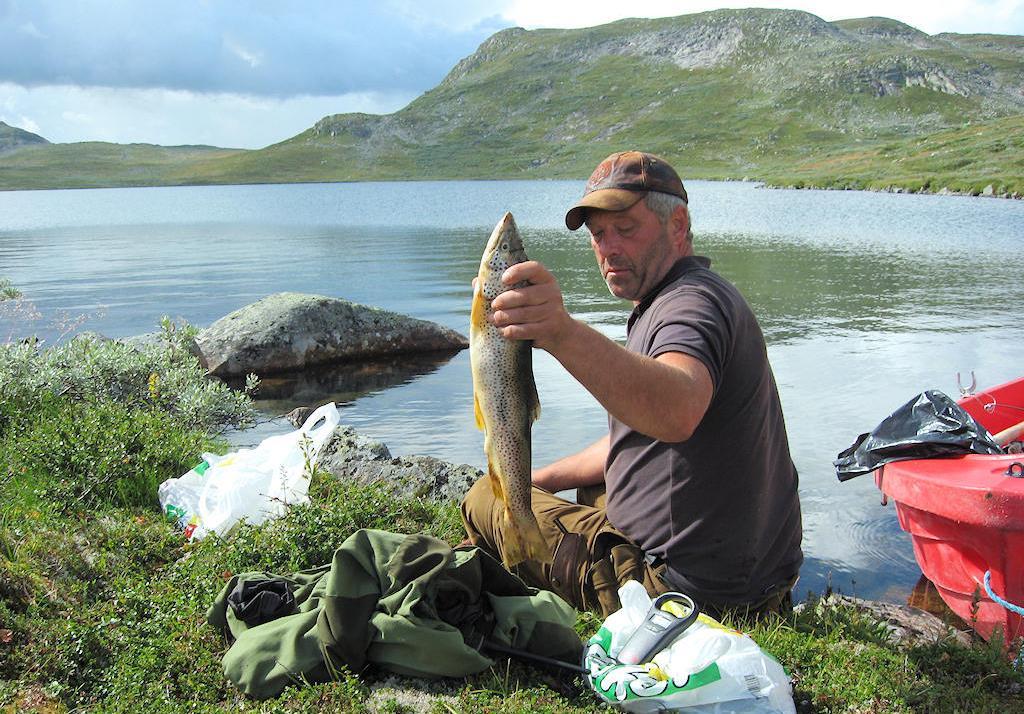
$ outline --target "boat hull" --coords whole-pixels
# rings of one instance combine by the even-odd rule
[[[992,600],[986,593],[983,576],[989,571],[991,588],[996,595],[1012,603],[1024,606],[1024,478],[1013,478],[1008,472],[1024,468],[1024,455],[971,455],[957,457],[891,462],[875,472],[876,485],[894,503],[901,528],[911,535],[915,556],[924,575],[933,583],[946,604],[987,640],[998,634],[1007,644],[1024,636],[1024,618]],[[959,404],[993,434],[1024,420],[1024,378],[961,399]]]

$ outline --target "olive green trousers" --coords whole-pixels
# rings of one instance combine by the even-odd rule
[[[532,508],[552,555],[550,564],[527,561],[513,567],[512,571],[530,586],[555,592],[577,609],[597,611],[606,616],[619,609],[618,588],[631,579],[641,582],[652,597],[672,589],[665,581],[665,565],[655,559],[646,557],[645,553],[609,523],[604,506],[605,498],[603,486],[578,489],[578,502],[567,501],[535,486],[532,491]],[[504,561],[504,542],[505,506],[494,495],[488,476],[484,476],[469,489],[461,505],[462,519],[470,542]],[[761,601],[741,606],[708,602],[699,602],[703,612],[720,619],[726,614],[745,619],[755,619],[770,613],[787,613],[792,607],[790,588]]]

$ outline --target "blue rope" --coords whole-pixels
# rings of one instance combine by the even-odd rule
[[[984,584],[987,595],[995,602],[1005,608],[1023,617],[1024,617],[1024,607],[1016,605],[1003,599],[994,593],[991,587],[990,581],[991,577],[991,571],[987,570],[984,576]],[[1015,666],[1019,669],[1024,667],[1024,645],[1022,648],[1015,661]]]

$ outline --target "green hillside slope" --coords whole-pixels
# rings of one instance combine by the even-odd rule
[[[1024,116],[1015,116],[878,145],[865,149],[838,152],[809,159],[804,162],[766,173],[763,177],[773,184],[785,186],[817,186],[829,188],[948,192],[1020,197],[1024,194]]]
[[[985,35],[929,35],[885,17],[829,22],[797,10],[719,10],[660,20],[627,20],[587,29],[527,31],[517,27],[497,33],[456,66],[439,85],[391,115],[344,114],[325,117],[304,133],[261,150],[197,157],[189,163],[149,171],[153,182],[235,183],[382,179],[583,177],[601,157],[617,149],[637,146],[665,155],[688,177],[773,179],[804,184],[934,186],[939,175],[974,185],[1003,185],[1007,192],[1024,191],[1020,183],[1021,121],[1004,118],[1024,115],[1024,37]],[[942,144],[949,131],[965,131],[968,124],[1006,133],[1001,151],[966,142]],[[0,187],[17,185],[5,169],[12,156],[0,157]],[[945,147],[918,155],[913,149],[920,141]],[[960,176],[952,165],[967,159],[971,174]],[[963,149],[978,155],[968,159],[956,154]],[[99,178],[103,167],[89,169]]]
[[[85,142],[62,144],[34,144],[0,156],[0,188],[14,189],[68,188],[169,185],[178,185],[202,183],[197,177],[197,170],[205,161],[221,159],[244,152],[240,150],[201,146],[164,147],[147,144],[117,144],[102,142]]]
[[[38,135],[10,125],[0,121],[0,154],[31,145],[44,144],[49,143],[46,139]]]

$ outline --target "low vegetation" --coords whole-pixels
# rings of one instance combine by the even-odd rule
[[[218,436],[226,425],[242,425],[253,418],[249,397],[208,379],[187,348],[188,330],[165,322],[162,340],[141,350],[86,335],[46,350],[32,340],[0,343],[0,711],[37,712],[482,712],[590,712],[599,708],[580,684],[519,663],[502,663],[468,680],[431,683],[394,677],[372,670],[357,676],[342,671],[330,684],[296,684],[274,701],[245,700],[223,677],[219,662],[228,642],[205,622],[205,611],[230,574],[252,570],[287,573],[329,562],[334,549],[356,529],[367,527],[403,532],[427,532],[454,544],[463,537],[457,508],[388,494],[314,473],[309,504],[292,508],[284,518],[191,544],[160,514],[155,491],[159,481],[190,469],[201,450],[226,448]],[[800,712],[997,712],[1024,708],[1024,679],[998,646],[981,644],[968,649],[950,642],[902,649],[889,644],[885,627],[853,611],[812,602],[791,618],[763,623],[751,631],[757,641],[784,663],[793,676]],[[583,612],[577,626],[583,637],[595,632],[599,620]]]
[[[967,123],[960,127],[922,136],[881,143],[852,150],[832,152],[789,166],[768,169],[763,176],[770,184],[777,186],[943,193],[1024,198],[1024,115],[986,122]]]

